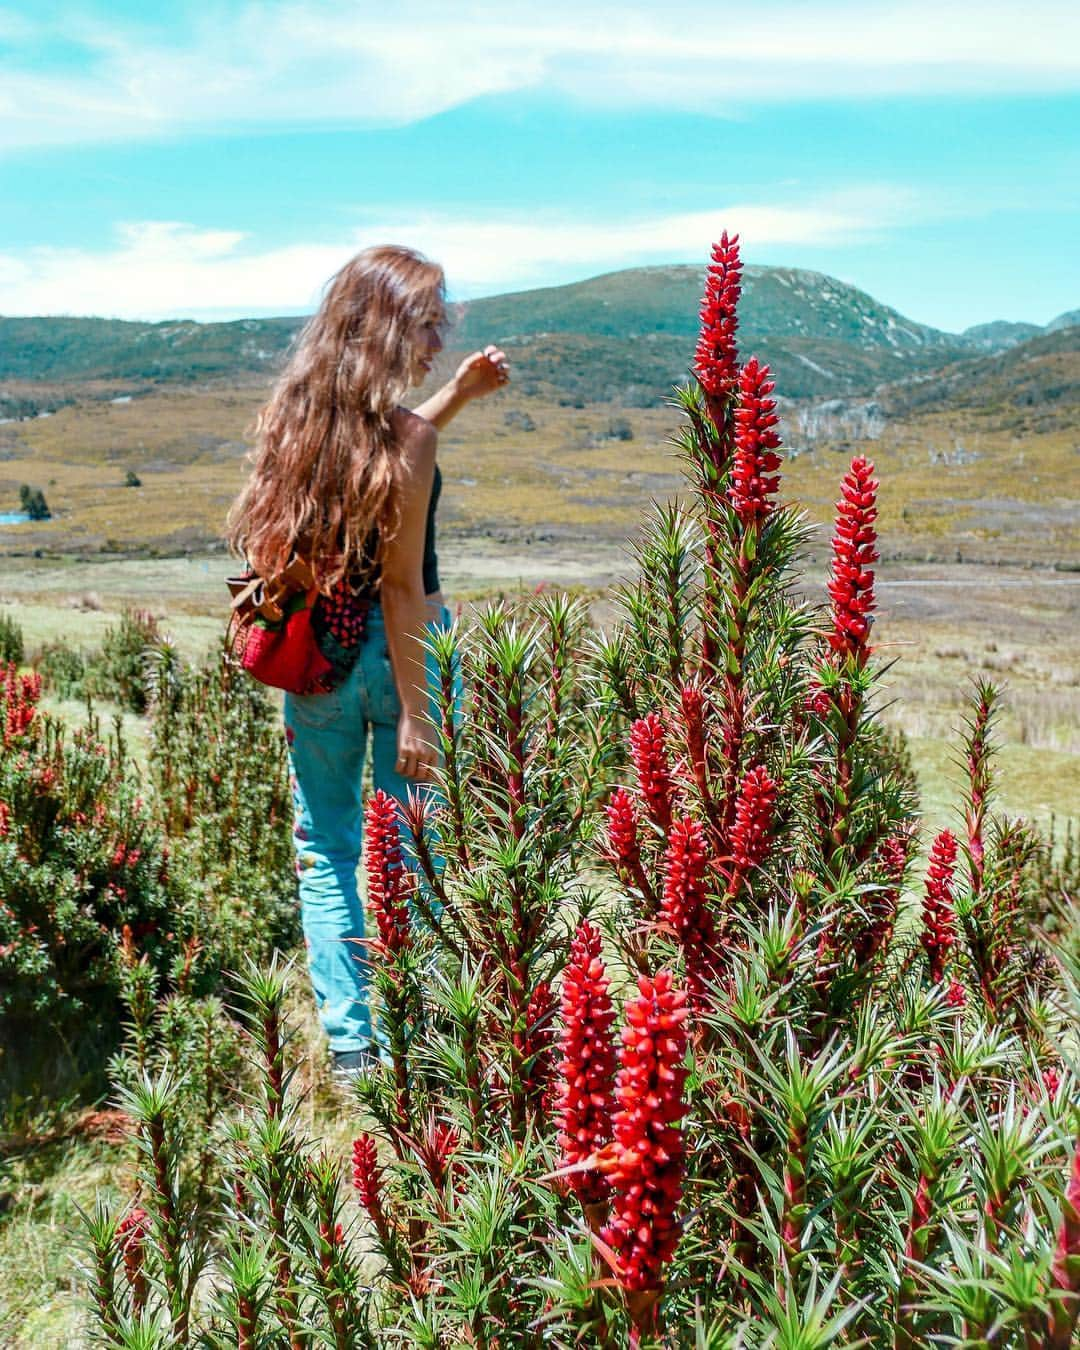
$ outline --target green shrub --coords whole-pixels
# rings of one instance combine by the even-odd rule
[[[158,648],[145,670],[153,696],[149,776],[157,813],[172,842],[176,862],[205,897],[196,926],[218,969],[237,969],[250,956],[295,941],[299,934],[291,833],[292,809],[280,716],[262,688],[222,657],[212,657],[196,670],[184,669],[167,643]]]
[[[97,697],[116,702],[136,713],[146,712],[148,698],[147,675],[147,658],[162,641],[156,618],[148,612],[137,609],[124,609],[117,624],[109,627],[105,632],[99,657],[92,662],[88,674],[92,692]]]
[[[24,640],[22,630],[18,624],[10,615],[0,614],[0,665],[11,663],[21,665],[24,659]]]
[[[71,1027],[76,1016],[86,1022],[115,1015],[120,973],[120,942],[124,935],[160,969],[176,954],[188,920],[189,898],[169,864],[167,846],[127,766],[122,745],[105,745],[95,724],[73,735],[36,708],[42,681],[33,675],[0,680],[0,726],[5,728],[0,749],[0,1018],[32,1016]]]
[[[60,700],[80,699],[84,696],[87,664],[81,652],[60,640],[42,645],[37,655],[34,667],[42,677],[47,690]]]
[[[46,520],[51,518],[51,512],[47,504],[42,489],[23,484],[20,488],[20,503],[22,509],[32,521]]]

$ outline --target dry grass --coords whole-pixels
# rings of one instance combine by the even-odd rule
[[[16,551],[185,550],[220,539],[228,506],[243,479],[247,434],[267,386],[253,383],[155,389],[126,403],[84,399],[48,417],[0,426],[0,503],[15,507],[21,482],[42,487],[55,514],[53,521],[0,528],[0,547]],[[853,452],[873,456],[883,477],[881,526],[892,556],[1055,562],[1075,559],[1080,538],[1080,504],[1060,495],[1075,472],[1076,440],[1072,430],[1004,427],[968,408],[888,423],[875,439],[808,442],[789,417],[786,492],[821,523],[828,523],[840,478]],[[573,408],[511,390],[470,408],[443,434],[441,456],[446,482],[442,520],[454,532],[526,535],[537,530],[612,540],[633,531],[649,498],[670,496],[681,483],[669,442],[679,418],[672,408],[632,409],[601,405]],[[628,420],[634,439],[625,442],[612,435],[614,420]],[[139,489],[122,486],[129,468],[143,480]],[[536,428],[526,432],[518,423],[525,412]]]

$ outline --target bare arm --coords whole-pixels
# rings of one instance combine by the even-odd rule
[[[434,473],[437,435],[431,423],[413,414],[401,413],[399,434],[405,465],[399,505],[399,528],[386,543],[382,554],[380,590],[388,648],[401,705],[398,733],[397,772],[424,782],[437,760],[434,732],[428,721],[424,639],[428,614],[422,577],[425,526]]]
[[[430,422],[437,428],[443,428],[470,400],[490,394],[509,381],[509,364],[504,352],[494,345],[489,345],[481,352],[476,352],[465,358],[452,379],[415,410],[416,414]]]

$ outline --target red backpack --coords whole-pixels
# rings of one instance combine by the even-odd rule
[[[312,627],[312,612],[319,590],[311,563],[295,552],[284,571],[267,580],[252,572],[226,579],[233,598],[227,643],[245,671],[263,684],[297,694],[327,692],[332,666],[319,649]]]

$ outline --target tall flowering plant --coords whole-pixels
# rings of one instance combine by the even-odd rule
[[[620,619],[608,634],[590,635],[582,608],[556,597],[490,606],[431,642],[441,686],[439,792],[400,810],[376,796],[367,820],[371,966],[390,1055],[356,1084],[349,1201],[337,1189],[341,1169],[303,1161],[280,1062],[286,1040],[262,1018],[266,1119],[232,1131],[239,1234],[214,1259],[218,1302],[197,1330],[235,1333],[238,1344],[298,1343],[312,1323],[327,1343],[510,1346],[926,1345],[1065,1346],[1075,1334],[1078,1308],[1075,1036],[1080,968],[1073,939],[1039,936],[1037,847],[1028,831],[992,810],[992,693],[978,690],[963,750],[968,783],[957,825],[932,842],[925,884],[913,888],[920,834],[910,765],[877,723],[874,630],[879,480],[858,453],[841,480],[828,574],[808,601],[796,584],[808,524],[785,499],[776,391],[769,368],[736,348],[742,271],[737,238],[723,237],[708,267],[693,381],[679,393],[689,491],[682,504],[657,509],[640,546],[641,576],[620,593]],[[154,1314],[193,1263],[165,1186],[146,1192],[161,1213],[141,1243]],[[113,1331],[131,1309],[120,1236],[103,1225],[94,1295],[102,1325]],[[365,1256],[370,1286],[363,1298],[356,1255]],[[1056,928],[1075,933],[1074,910]]]

